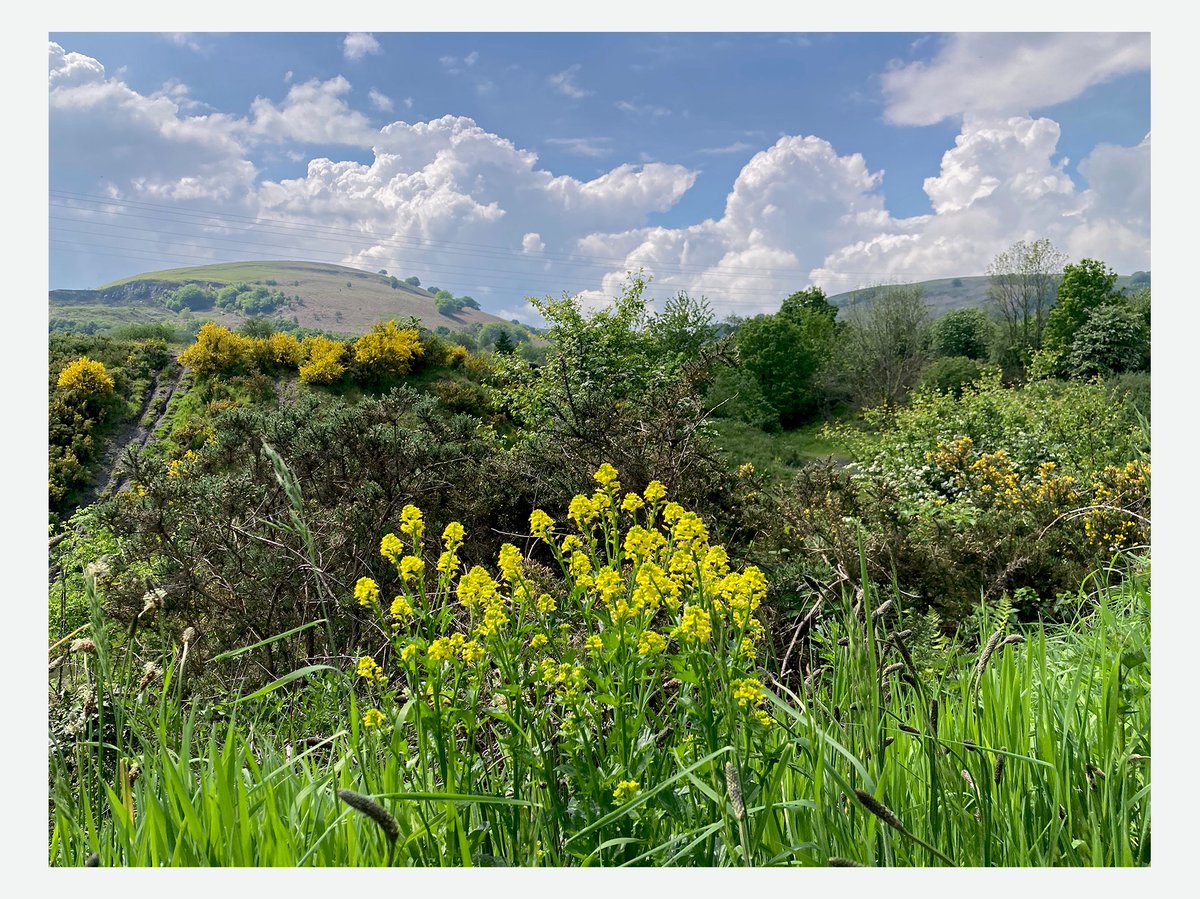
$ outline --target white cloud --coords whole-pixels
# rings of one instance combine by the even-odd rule
[[[534,255],[542,253],[545,248],[545,243],[537,232],[527,232],[522,239],[522,251],[527,254]]]
[[[358,60],[369,54],[378,54],[382,51],[380,44],[370,33],[360,32],[353,32],[346,35],[343,41],[343,54],[347,60]]]
[[[403,102],[406,109],[411,110],[413,106],[413,97],[406,97]]]
[[[207,49],[198,41],[193,33],[185,32],[167,32],[162,34],[162,37],[174,45],[184,47],[198,53],[203,53]]]
[[[377,134],[365,115],[349,107],[343,98],[351,89],[350,81],[339,75],[324,82],[315,79],[291,86],[282,104],[278,106],[266,98],[258,97],[251,103],[252,121],[248,132],[261,139],[370,147]]]
[[[1065,160],[1054,161],[1060,126],[1050,119],[1022,116],[994,119],[966,116],[955,147],[944,154],[939,174],[924,181],[936,213],[907,219],[885,218],[831,254],[812,273],[812,278],[834,292],[880,281],[913,281],[983,272],[991,259],[1017,239],[1048,238],[1075,260],[1090,255],[1124,272],[1149,268],[1150,238],[1149,213],[1150,137],[1134,148],[1099,146],[1078,167],[1090,186],[1082,192],[1065,171]]]
[[[611,139],[606,137],[584,137],[582,138],[546,138],[545,143],[563,147],[566,152],[576,155],[597,158],[607,155],[612,152],[611,147],[607,146]]]
[[[695,152],[707,155],[731,155],[743,153],[749,150],[754,149],[754,145],[742,141],[738,141],[725,146],[701,149]]]
[[[370,102],[377,110],[389,112],[393,110],[394,104],[391,98],[374,88],[371,88],[368,95]]]
[[[469,67],[474,66],[479,58],[479,54],[477,51],[473,51],[463,58],[463,62]]]
[[[905,125],[930,125],[957,114],[972,113],[994,117],[1023,113],[1069,100],[1094,85],[1117,76],[1150,68],[1150,37],[1148,33],[985,33],[951,34],[931,62],[920,61],[897,67],[883,74],[882,85],[887,101],[885,116],[891,123]]]
[[[575,79],[581,69],[581,65],[577,63],[570,66],[563,71],[550,76],[548,82],[558,92],[573,99],[580,99],[591,94],[592,91],[584,90],[576,84]]]

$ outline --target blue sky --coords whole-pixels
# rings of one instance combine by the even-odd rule
[[[1148,34],[733,33],[220,33],[50,33],[50,287],[90,287],[140,271],[206,261],[287,256],[381,268],[476,297],[491,311],[530,319],[525,296],[572,292],[601,300],[617,291],[624,272],[641,267],[654,276],[657,293],[702,292],[721,311],[742,314],[775,307],[784,295],[814,282],[832,293],[870,283],[977,274],[1013,240],[1048,236],[1072,258],[1100,257],[1124,272],[1149,267],[1150,70]]]

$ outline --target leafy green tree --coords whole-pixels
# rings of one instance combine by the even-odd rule
[[[665,353],[671,354],[682,360],[693,357],[714,340],[716,330],[714,326],[711,308],[706,298],[694,299],[685,292],[680,292],[665,302],[662,313],[653,318],[650,325],[651,334],[659,343]]]
[[[981,309],[974,308],[954,309],[935,321],[932,327],[932,347],[935,354],[940,357],[966,357],[979,360],[987,358],[991,342],[992,323]]]
[[[1109,375],[1147,370],[1150,363],[1150,347],[1149,330],[1143,317],[1132,306],[1111,304],[1094,309],[1075,333],[1064,360],[1065,368],[1072,377],[1085,378],[1095,375]]]
[[[415,276],[411,276],[403,280],[405,283],[415,288],[419,288],[421,283],[419,277]]]
[[[785,301],[778,314],[760,315],[743,322],[736,333],[735,339],[742,364],[755,375],[766,403],[778,411],[781,423],[787,428],[798,424],[815,411],[820,401],[818,375],[831,358],[838,329],[835,320],[837,309],[826,301],[818,287],[792,295]]]
[[[1066,266],[1063,271],[1062,280],[1058,290],[1058,301],[1051,312],[1047,327],[1047,340],[1053,348],[1064,350],[1072,344],[1075,334],[1086,322],[1091,312],[1101,306],[1121,301],[1121,296],[1115,289],[1117,273],[1099,260],[1084,259],[1079,263]]]
[[[251,317],[242,322],[238,329],[240,333],[248,337],[257,338],[269,338],[274,331],[274,326],[271,320],[267,318],[257,317]]]
[[[211,308],[214,302],[214,294],[212,290],[195,284],[186,284],[176,290],[167,298],[166,306],[174,311],[180,311],[184,309],[195,311]]]
[[[960,396],[964,387],[978,380],[983,370],[976,360],[963,355],[944,356],[932,361],[923,372],[921,386]]]

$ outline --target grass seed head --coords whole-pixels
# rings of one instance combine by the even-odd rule
[[[906,831],[905,827],[895,813],[871,794],[860,789],[855,789],[855,794],[861,804],[871,813],[888,825],[899,831]]]
[[[834,856],[828,859],[828,865],[831,867],[863,867],[862,864],[846,858]]]
[[[389,842],[394,844],[400,833],[400,828],[395,818],[376,802],[368,797],[346,789],[337,790],[338,797],[348,805],[375,821],[383,831]]]
[[[732,762],[726,762],[724,771],[727,792],[734,811],[735,816],[739,821],[744,819],[746,814],[739,777],[736,768]]]

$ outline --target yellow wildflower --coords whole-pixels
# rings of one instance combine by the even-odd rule
[[[443,543],[447,551],[453,552],[462,545],[464,537],[464,529],[460,522],[452,521],[445,528],[442,535]]]
[[[640,789],[640,784],[635,780],[627,780],[619,783],[613,793],[614,800],[619,804],[624,804],[634,797]]]
[[[519,574],[522,557],[519,549],[510,543],[503,543],[500,550],[498,564],[503,577],[510,582],[516,579]]]
[[[588,652],[592,654],[597,654],[603,651],[604,647],[602,638],[598,635],[593,634],[589,636],[585,642],[585,646]]]
[[[401,532],[410,537],[415,541],[419,541],[424,532],[424,525],[422,513],[415,505],[405,505],[401,513]]]
[[[616,469],[608,463],[603,463],[595,473],[594,478],[601,486],[614,492],[618,491],[620,487],[619,481],[617,481],[618,473]]]
[[[359,677],[370,682],[382,682],[386,681],[386,676],[381,668],[371,656],[364,656],[359,659],[356,666],[356,672]]]
[[[391,603],[390,610],[391,615],[394,619],[405,620],[411,617],[413,613],[413,609],[407,598],[403,596],[396,596]]]
[[[529,642],[529,647],[532,649],[537,649],[547,644],[548,642],[548,637],[544,634],[539,633],[534,635]]]
[[[635,493],[627,493],[621,505],[622,510],[631,514],[642,508],[645,504],[641,496]]]
[[[364,728],[369,728],[381,726],[385,720],[383,713],[376,709],[370,709],[363,717],[362,721]]]
[[[654,503],[666,497],[666,488],[659,480],[652,480],[647,487],[643,495],[648,502]]]
[[[680,624],[676,630],[687,641],[693,643],[706,643],[711,638],[712,630],[711,617],[708,611],[702,607],[688,604],[684,609]]]
[[[409,643],[401,650],[400,654],[401,660],[405,663],[410,663],[416,659],[419,649],[417,645],[413,643]]]
[[[535,509],[530,516],[530,526],[532,535],[543,540],[550,541],[554,526],[554,521],[547,513],[539,509]]]
[[[401,575],[406,582],[410,582],[420,576],[424,574],[425,564],[423,560],[418,557],[412,556],[405,556],[400,563],[400,571]]]
[[[664,651],[666,647],[666,641],[663,636],[653,631],[646,631],[639,637],[637,650],[640,655],[652,655],[660,653]]]
[[[382,538],[380,550],[380,554],[392,564],[396,564],[405,551],[404,543],[393,533],[389,533]]]
[[[539,613],[546,614],[556,611],[557,607],[555,599],[548,594],[541,594],[536,601],[536,608]]]
[[[368,577],[361,577],[356,584],[354,594],[355,598],[360,606],[367,607],[373,607],[378,605],[380,595],[378,586],[374,580]]]

